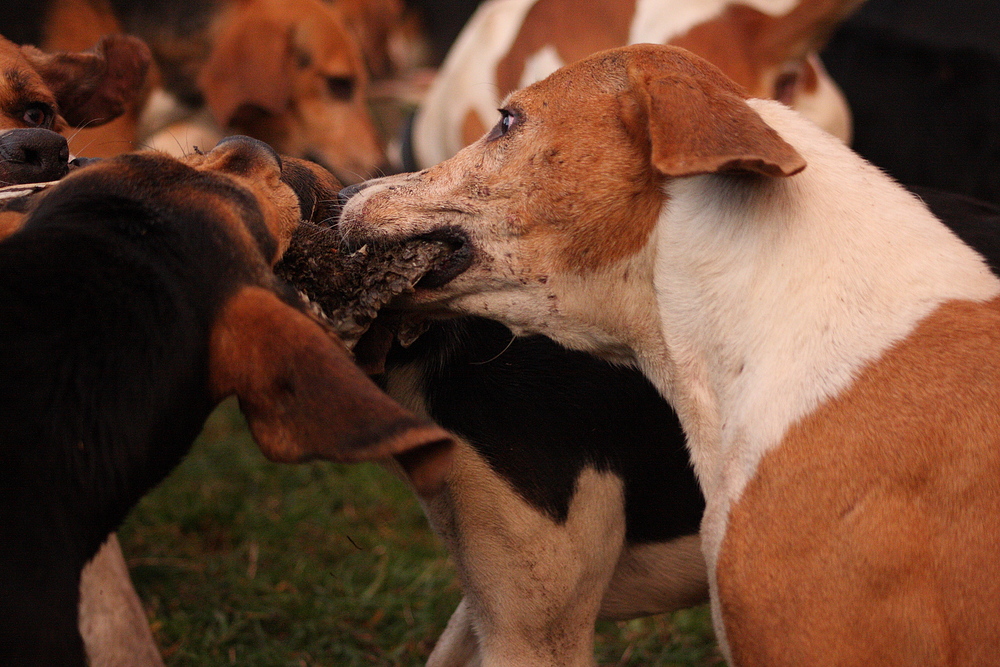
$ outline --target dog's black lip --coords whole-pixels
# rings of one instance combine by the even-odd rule
[[[441,241],[454,248],[441,265],[431,270],[416,283],[415,287],[419,289],[436,289],[445,285],[466,271],[472,264],[474,257],[474,252],[471,242],[465,233],[456,228],[446,227],[416,238],[422,240]]]

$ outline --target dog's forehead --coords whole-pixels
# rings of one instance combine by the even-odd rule
[[[360,63],[360,56],[347,29],[330,8],[325,6],[319,7],[307,6],[294,22],[292,34],[295,46],[301,55],[308,57],[310,65],[322,70],[343,70],[348,71],[357,67]]]

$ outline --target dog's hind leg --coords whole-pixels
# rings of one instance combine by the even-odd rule
[[[445,492],[424,504],[429,518],[448,546],[458,568],[466,596],[432,656],[431,666],[439,667],[455,665],[592,666],[594,626],[602,600],[624,545],[624,515],[622,483],[618,476],[585,468],[579,475],[566,519],[559,522],[523,500],[470,446],[460,441]]]

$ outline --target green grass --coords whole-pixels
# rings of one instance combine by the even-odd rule
[[[167,665],[334,665],[421,665],[461,596],[448,555],[429,528],[415,499],[402,483],[377,466],[316,463],[295,466],[270,464],[256,449],[237,410],[229,402],[212,415],[203,434],[183,464],[135,509],[119,533],[125,554]],[[603,665],[720,665],[706,608],[695,608],[671,616],[598,624],[597,657]]]

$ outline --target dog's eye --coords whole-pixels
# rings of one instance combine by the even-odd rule
[[[43,103],[36,103],[28,106],[23,112],[22,119],[25,123],[33,127],[38,127],[49,128],[52,124],[54,113],[52,109],[47,105]]]
[[[353,96],[355,85],[355,80],[351,77],[332,76],[327,78],[327,86],[332,96],[336,99],[345,101],[350,100]]]
[[[519,115],[514,112],[507,109],[500,109],[501,119],[491,131],[487,138],[487,141],[493,141],[507,134],[517,123],[519,119]]]

